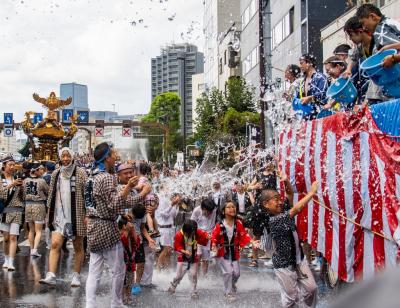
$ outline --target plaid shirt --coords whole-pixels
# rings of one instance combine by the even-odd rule
[[[14,223],[22,225],[23,221],[24,204],[22,186],[17,186],[11,189],[7,190],[6,188],[7,184],[6,180],[2,177],[1,179],[0,198],[5,202],[10,194],[11,194],[13,189],[15,190],[14,194],[8,205],[4,210],[3,214],[0,214],[0,222],[9,224]]]
[[[111,248],[120,242],[120,235],[117,222],[117,217],[124,209],[128,209],[143,204],[144,199],[140,196],[132,196],[130,193],[126,199],[123,198],[121,193],[117,191],[118,185],[117,178],[114,176],[106,172],[102,172],[94,175],[93,186],[93,198],[96,206],[92,208],[87,208],[87,215],[89,219],[87,227],[88,246],[90,252],[97,253]]]

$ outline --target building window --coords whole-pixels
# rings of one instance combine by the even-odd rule
[[[219,74],[221,75],[223,73],[223,69],[222,58],[220,58],[219,61]]]
[[[244,60],[242,64],[243,73],[246,74],[256,66],[259,62],[259,47],[257,46],[252,50]]]
[[[227,50],[225,50],[224,53],[224,65],[228,64],[227,63]]]
[[[257,4],[258,6],[258,1],[256,0],[251,0],[248,6],[244,11],[242,17],[242,29],[244,29],[256,13],[258,11]]]
[[[284,40],[291,34],[294,32],[294,7],[292,7],[288,13],[273,27],[272,32],[272,49],[274,49]]]

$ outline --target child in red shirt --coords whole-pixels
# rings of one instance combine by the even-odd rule
[[[240,250],[251,242],[254,246],[258,246],[258,241],[252,242],[241,221],[236,218],[236,204],[232,201],[227,201],[220,210],[223,218],[221,222],[217,223],[212,233],[211,241],[213,253],[216,253],[223,275],[225,296],[227,300],[231,301],[235,300],[236,284],[240,276],[240,268],[239,264],[240,254]]]
[[[207,232],[197,228],[197,223],[192,220],[188,220],[183,225],[181,230],[176,233],[174,241],[174,250],[178,252],[177,263],[177,270],[176,275],[172,282],[170,287],[168,290],[171,294],[175,293],[176,288],[188,270],[189,272],[190,270],[189,277],[192,289],[192,299],[198,299],[198,294],[196,290],[197,284],[197,275],[199,258],[197,254],[197,245],[207,246],[210,237]]]
[[[136,233],[134,226],[129,222],[129,217],[123,215],[118,218],[118,226],[120,231],[121,239],[124,249],[124,259],[126,267],[126,272],[124,285],[128,288],[130,288],[134,281],[134,274],[136,270],[135,258],[135,254],[138,247],[140,243],[140,239]]]

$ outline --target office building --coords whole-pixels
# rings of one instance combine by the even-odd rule
[[[167,92],[177,92],[181,99],[181,108],[180,112],[181,120],[181,128],[182,132],[186,131],[186,135],[189,136],[193,134],[192,111],[192,76],[203,72],[204,64],[204,60],[203,53],[199,52],[196,46],[189,44],[172,44],[161,49],[161,54],[151,60],[152,86],[152,100],[158,95]]]
[[[226,91],[226,85],[228,81],[231,77],[236,77],[241,76],[240,46],[240,24],[233,23],[220,37],[218,43],[218,89],[222,91]]]
[[[87,110],[89,109],[88,100],[88,89],[86,85],[78,84],[74,82],[72,83],[64,83],[60,85],[60,98],[63,99],[67,99],[68,97],[72,97],[72,104],[67,107],[68,108],[76,110]]]
[[[203,31],[205,36],[204,55],[205,60],[204,67],[204,75],[206,87],[208,89],[219,86],[218,80],[219,72],[219,61],[218,44],[224,34],[234,23],[239,24],[240,22],[240,0],[204,0]]]
[[[192,76],[192,97],[193,101],[192,106],[192,111],[193,129],[193,133],[195,133],[196,124],[197,116],[196,107],[197,105],[197,101],[201,96],[204,91],[205,93],[204,73],[200,73],[202,74],[196,74]]]

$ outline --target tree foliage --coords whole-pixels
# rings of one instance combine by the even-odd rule
[[[213,140],[220,139],[224,136],[229,135],[235,138],[239,138],[245,136],[246,132],[246,122],[257,124],[259,121],[259,115],[256,113],[254,88],[248,85],[243,77],[233,77],[228,80],[225,93],[215,88],[211,89],[209,93],[203,93],[201,97],[197,100],[196,111],[197,115],[195,139],[203,141],[207,143]]]
[[[240,77],[233,77],[228,80],[226,90],[226,103],[227,109],[232,108],[239,112],[255,112],[256,110],[254,102],[255,96],[254,91],[254,87],[249,86],[244,78]]]
[[[141,120],[144,122],[156,122],[168,126],[169,130],[169,137],[166,146],[167,154],[172,154],[182,147],[182,138],[179,131],[180,127],[180,112],[181,98],[175,93],[167,92],[156,96],[151,105],[150,112]],[[162,159],[163,143],[160,137],[149,137],[149,158],[154,161]],[[160,130],[148,128],[144,130],[150,135],[161,134]]]

